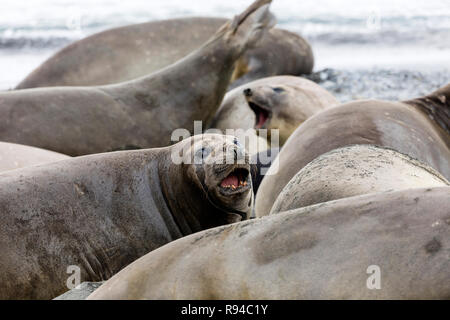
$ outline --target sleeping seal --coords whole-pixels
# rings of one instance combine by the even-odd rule
[[[227,23],[202,47],[178,62],[158,72],[142,78],[114,85],[95,87],[58,87],[18,90],[10,92],[0,93],[0,140],[34,146],[74,156],[105,152],[115,150],[159,147],[171,144],[171,133],[178,128],[184,128],[192,132],[195,120],[200,120],[208,124],[219,106],[228,86],[233,70],[234,63],[248,47],[256,44],[262,33],[273,25],[273,17],[269,11],[270,0],[258,0],[245,11]]]
[[[70,158],[68,156],[54,152],[33,147],[10,143],[0,142],[0,172],[4,171],[11,170],[34,165],[66,159]]]
[[[430,166],[443,175],[446,179],[450,179],[450,83],[429,95],[408,101],[398,102],[393,102],[374,100],[366,100],[350,102],[324,111],[308,119],[292,134],[275,160],[277,172],[271,175],[271,168],[260,185],[255,202],[255,211],[258,216],[268,215],[275,200],[281,191],[294,175],[311,161],[321,155],[331,150],[341,147],[354,144],[369,144],[387,147],[408,155]]]
[[[369,145],[354,145],[333,150],[322,155],[310,162],[294,176],[284,188],[276,200],[271,210],[271,214],[338,199],[364,194],[406,189],[415,188],[446,186],[450,184],[443,176],[427,165],[393,150]]]
[[[450,245],[450,187],[423,188],[364,195],[341,199],[201,232],[178,240],[158,249],[129,265],[91,294],[87,299],[219,299],[223,300],[294,299],[448,299],[450,295],[450,260],[448,256]]]
[[[80,269],[80,282],[105,280],[139,257],[173,240],[201,230],[249,218],[251,213],[253,194],[251,187],[250,167],[248,157],[243,149],[236,144],[234,137],[218,135],[196,135],[170,147],[132,151],[123,151],[85,156],[43,165],[2,172],[0,182],[0,245],[2,252],[0,259],[0,299],[51,299],[65,292],[69,265]]]

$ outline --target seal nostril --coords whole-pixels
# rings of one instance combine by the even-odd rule
[[[252,96],[252,90],[249,88],[248,88],[243,91],[244,95],[248,97]]]
[[[273,91],[277,93],[281,93],[285,91],[284,89],[279,87],[274,87],[276,88],[272,88]]]

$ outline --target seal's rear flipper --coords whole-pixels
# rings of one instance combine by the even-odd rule
[[[235,16],[234,18],[219,29],[218,34],[221,35],[225,32],[225,39],[231,43],[235,42],[235,44],[239,49],[243,51],[249,47],[253,47],[261,37],[262,32],[273,27],[276,23],[276,20],[274,16],[269,10],[271,0],[257,0],[239,15]]]

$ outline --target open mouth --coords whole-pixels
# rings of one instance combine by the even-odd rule
[[[221,181],[220,186],[222,190],[227,192],[242,191],[243,189],[247,189],[249,186],[249,172],[247,169],[243,168],[236,168]]]
[[[248,101],[249,106],[255,114],[256,116],[255,129],[259,129],[262,128],[269,118],[271,113],[267,110],[261,107],[253,102]]]

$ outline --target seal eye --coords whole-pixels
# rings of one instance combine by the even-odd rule
[[[201,162],[203,160],[211,153],[211,148],[207,147],[202,147],[202,148],[197,150],[195,154],[195,156],[196,160]]]
[[[286,91],[282,88],[280,87],[276,87],[271,89],[273,90],[273,91],[277,93],[281,93]]]

